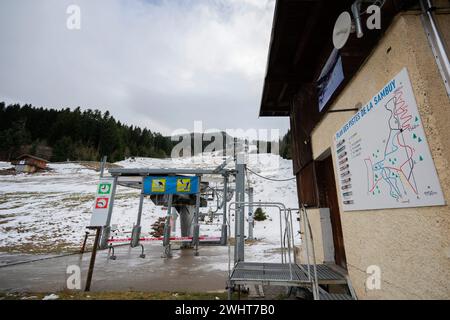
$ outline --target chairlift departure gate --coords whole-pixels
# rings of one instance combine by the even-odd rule
[[[351,296],[329,294],[318,286],[322,284],[347,284],[351,288],[347,277],[335,272],[326,265],[316,263],[315,258],[312,234],[306,208],[296,209],[286,208],[283,203],[269,202],[253,202],[253,188],[245,186],[245,176],[247,169],[243,159],[239,157],[236,162],[235,169],[226,169],[227,161],[213,170],[199,169],[153,169],[149,168],[129,169],[110,169],[109,172],[113,178],[112,192],[105,225],[97,228],[97,244],[100,231],[102,236],[98,247],[102,249],[110,248],[113,252],[111,257],[115,258],[113,245],[108,246],[111,228],[110,226],[115,194],[117,185],[141,189],[137,219],[131,233],[130,247],[134,248],[140,246],[142,251],[140,257],[145,259],[144,248],[141,242],[141,222],[144,198],[148,195],[155,204],[167,206],[167,213],[165,219],[163,238],[163,257],[171,258],[171,233],[170,218],[175,207],[180,214],[184,210],[186,215],[194,209],[192,218],[180,219],[183,234],[184,244],[188,243],[195,248],[195,255],[197,255],[200,241],[199,224],[200,208],[203,204],[207,205],[208,192],[206,187],[202,190],[202,177],[206,175],[219,175],[223,177],[223,193],[222,204],[216,211],[222,208],[222,224],[220,241],[208,244],[219,245],[230,245],[230,214],[233,209],[235,213],[235,235],[233,268],[231,268],[231,257],[229,248],[229,277],[227,285],[230,299],[232,292],[237,285],[239,293],[241,285],[272,285],[289,287],[305,287],[310,289],[315,299],[350,299],[355,298],[353,290]],[[253,206],[278,208],[280,216],[280,237],[281,263],[247,262],[244,255],[245,235],[245,208],[249,208],[249,214],[253,214]],[[161,179],[187,179],[197,179],[196,189],[185,194],[174,192],[148,192],[148,181],[152,176]],[[301,239],[305,242],[307,263],[297,265],[294,239],[292,215],[292,211],[299,211],[304,227],[305,236]],[[235,202],[228,203],[231,199],[229,195],[229,176],[235,176]],[[93,253],[88,274],[88,280],[92,278],[93,266],[95,262],[95,253]],[[252,238],[253,224],[249,215],[249,237]],[[88,291],[90,287],[89,280],[86,285]],[[246,192],[250,198],[246,202]],[[185,240],[190,238],[190,243]],[[311,262],[311,252],[313,258]]]
[[[229,200],[229,177],[234,175],[236,181],[241,181],[236,188],[236,193],[241,195],[240,188],[244,187],[243,180],[239,180],[238,176],[245,174],[245,169],[239,169],[237,164],[235,169],[224,169],[229,161],[225,161],[223,164],[212,170],[204,169],[165,169],[143,168],[131,169],[113,168],[108,171],[114,179],[112,199],[115,195],[117,185],[140,189],[140,198],[136,223],[131,232],[130,246],[133,248],[141,246],[141,222],[144,198],[149,197],[158,206],[163,206],[167,208],[167,213],[165,219],[163,235],[163,257],[171,257],[171,233],[170,218],[177,209],[180,218],[183,246],[189,245],[194,248],[197,256],[200,240],[200,226],[199,222],[200,208],[207,205],[207,196],[212,193],[204,190],[208,183],[201,178],[206,175],[218,175],[223,177],[223,193],[221,205],[216,210],[222,209],[223,212],[214,213],[222,216],[221,236],[219,241],[208,241],[208,239],[202,239],[202,244],[215,245],[227,245],[227,204]],[[186,180],[196,179],[195,187],[198,189],[187,192],[166,192],[166,188],[158,192],[148,192],[147,179],[158,178],[166,182],[172,179]],[[111,204],[106,224],[102,228],[102,235],[99,247],[103,249],[111,248],[110,239],[111,228],[110,224],[114,206]],[[220,190],[212,189],[216,197]],[[244,236],[239,247],[243,249]],[[185,241],[186,237],[190,237],[192,241]],[[242,214],[242,226],[244,221]],[[141,257],[145,257],[142,251]]]

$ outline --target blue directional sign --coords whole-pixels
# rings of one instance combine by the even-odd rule
[[[143,190],[144,194],[150,195],[157,194],[194,194],[198,192],[199,188],[199,178],[196,176],[149,176],[144,178],[144,186]]]

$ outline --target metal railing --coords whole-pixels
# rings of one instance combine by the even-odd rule
[[[281,260],[282,264],[287,260],[286,257],[287,256],[289,260],[289,264],[293,263],[292,262],[291,255],[291,244],[288,240],[288,245],[286,249],[283,239],[285,234],[287,234],[289,239],[291,238],[289,224],[287,218],[287,209],[283,203],[273,202],[231,202],[228,209],[229,215],[231,211],[236,211],[237,208],[232,208],[233,204],[236,207],[236,205],[241,206],[247,207],[252,206],[277,208],[279,211],[280,219],[280,240]],[[283,234],[283,231],[283,213],[285,220],[285,230]],[[292,270],[290,265],[290,276],[292,280]],[[234,217],[237,219],[237,216]],[[237,241],[237,239],[234,240]]]
[[[279,209],[280,220],[280,242],[281,264],[289,264],[289,272],[290,280],[294,280],[292,267],[292,263],[296,263],[295,240],[293,229],[293,221],[292,216],[294,211],[300,212],[300,223],[303,223],[304,235],[301,239],[306,251],[307,271],[301,264],[297,266],[307,275],[312,291],[314,299],[320,300],[319,291],[317,265],[315,255],[314,245],[311,227],[306,208],[303,204],[301,209],[295,208],[287,208],[283,203],[275,202],[230,202],[228,210],[228,218],[227,225],[229,229],[228,237],[231,238],[230,217],[231,211],[237,211],[236,206],[242,206],[246,207],[251,206],[261,207],[265,208],[270,207]],[[228,272],[229,280],[231,277],[231,248],[229,243],[228,258]],[[235,261],[234,266],[235,268],[238,261]],[[235,214],[235,219],[239,218]],[[235,242],[237,240],[235,234]],[[312,254],[311,258],[310,250]]]
[[[303,220],[303,225],[305,237],[301,238],[306,242],[304,243],[306,251],[307,265],[308,272],[307,273],[310,280],[311,280],[311,259],[309,249],[311,243],[312,258],[314,277],[313,281],[311,281],[313,288],[312,287],[313,295],[315,300],[320,300],[319,289],[317,271],[317,266],[315,254],[314,243],[311,226],[306,208],[303,203],[300,211],[301,213],[301,220]]]

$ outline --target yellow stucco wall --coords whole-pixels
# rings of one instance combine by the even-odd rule
[[[415,208],[346,212],[341,211],[341,216],[349,274],[359,299],[450,299],[450,209],[447,205],[438,207]],[[413,12],[398,15],[374,51],[360,70],[332,105],[332,109],[352,108],[358,103],[364,104],[404,67],[408,70],[427,138],[446,201],[450,201],[450,104],[418,14]],[[331,147],[335,132],[351,117],[352,113],[328,113],[311,134],[314,159]],[[365,283],[367,277],[366,270],[369,265],[378,265],[381,269],[381,290],[366,290]],[[450,15],[439,15],[439,24],[450,26]]]

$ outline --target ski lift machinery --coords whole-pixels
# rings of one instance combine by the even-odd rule
[[[254,172],[246,167],[244,160],[238,155],[235,159],[235,169],[226,169],[231,157],[214,169],[196,169],[114,168],[109,169],[113,182],[109,208],[105,225],[101,229],[101,240],[99,245],[100,249],[115,248],[109,244],[111,228],[110,224],[117,185],[141,190],[137,220],[131,233],[130,246],[134,248],[140,246],[142,250],[140,257],[144,258],[144,247],[140,244],[141,226],[141,219],[144,199],[147,195],[157,205],[167,205],[167,214],[165,220],[163,242],[164,253],[162,257],[171,258],[170,218],[172,209],[176,208],[180,215],[182,235],[187,235],[184,239],[187,245],[193,246],[197,256],[200,239],[199,228],[200,207],[207,205],[207,197],[210,192],[206,179],[207,176],[218,176],[223,178],[223,189],[216,188],[215,193],[223,193],[222,200],[215,213],[222,216],[221,236],[220,241],[208,244],[219,245],[228,245],[228,256],[229,274],[227,283],[229,296],[237,288],[239,294],[241,285],[268,285],[285,286],[289,288],[300,287],[306,287],[311,290],[315,299],[352,299],[356,298],[352,289],[352,296],[331,294],[320,288],[318,284],[346,284],[351,288],[348,277],[338,273],[323,264],[316,264],[311,228],[306,209],[303,205],[301,209],[286,208],[283,203],[267,202],[253,202],[251,197],[252,187],[245,188],[245,177],[247,171]],[[251,208],[255,205],[262,207],[271,207],[279,210],[280,218],[281,263],[248,262],[244,261],[245,221],[245,208]],[[304,226],[305,236],[301,239],[305,242],[307,262],[303,265],[297,264],[295,252],[292,215],[295,211],[299,212]],[[170,185],[166,185],[162,189],[161,178],[167,184],[171,181],[185,180],[193,183],[189,192],[177,192],[175,184],[175,191],[170,191]],[[233,268],[231,268],[230,221],[230,211],[235,211],[235,234]],[[234,177],[235,189],[229,189],[230,177]],[[245,201],[245,195],[249,191],[249,201]],[[235,194],[235,201],[230,203],[233,193]],[[152,191],[153,179],[156,190]]]
[[[111,217],[113,213],[113,204],[117,185],[141,190],[136,222],[131,232],[130,246],[134,248],[140,246],[142,250],[141,257],[145,257],[143,247],[141,243],[141,222],[144,198],[149,197],[155,205],[167,207],[167,211],[165,219],[163,235],[163,257],[171,257],[171,233],[170,218],[175,208],[180,216],[182,246],[191,246],[195,248],[195,255],[198,255],[198,248],[200,243],[207,245],[227,245],[229,224],[227,220],[227,208],[234,192],[237,199],[244,199],[245,187],[244,181],[245,173],[245,164],[240,164],[238,160],[234,169],[225,168],[233,158],[228,158],[220,165],[213,169],[150,168],[112,168],[108,170],[114,181],[113,192],[111,196],[111,207],[109,211],[106,224],[102,229],[102,234],[100,242],[100,249],[114,248],[110,243],[111,227]],[[222,217],[220,241],[211,241],[207,239],[200,239],[200,225],[199,221],[202,214],[199,208],[207,206],[208,199],[213,194],[217,197],[221,195],[221,200],[217,199],[217,206],[212,215]],[[244,228],[245,219],[244,214],[244,207],[236,212],[236,236],[235,251],[243,260],[244,240],[244,232],[240,233]],[[212,176],[221,177],[223,188],[216,188],[210,187],[207,179]],[[189,180],[190,188],[187,192],[179,191],[177,183],[182,180]],[[234,177],[236,185],[235,190],[230,189],[230,177]],[[157,183],[161,184],[159,190],[153,190],[152,187],[158,188]]]

